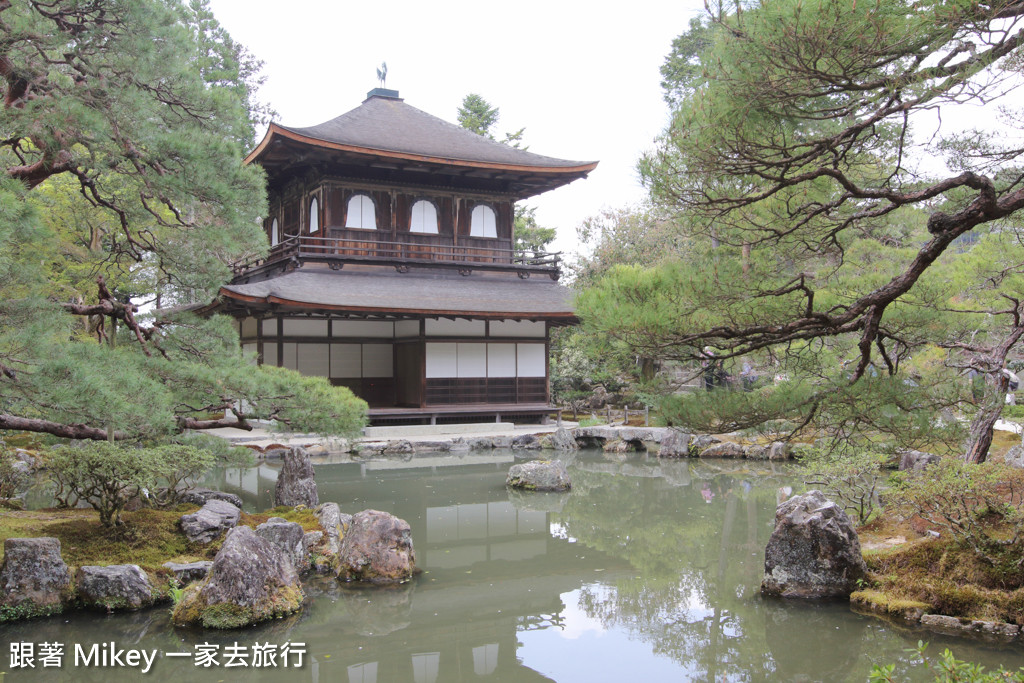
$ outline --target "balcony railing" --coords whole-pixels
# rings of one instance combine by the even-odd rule
[[[235,263],[232,268],[236,281],[247,279],[261,272],[300,266],[305,262],[323,262],[340,269],[346,263],[359,263],[373,265],[393,265],[400,269],[404,266],[457,268],[465,270],[513,271],[525,278],[536,271],[557,280],[560,274],[561,254],[526,250],[519,250],[497,247],[444,243],[446,236],[416,236],[405,242],[390,242],[344,237],[292,236],[276,245],[265,258],[257,258]]]

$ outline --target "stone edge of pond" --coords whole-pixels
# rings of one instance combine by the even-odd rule
[[[799,454],[800,446],[780,441],[765,443],[747,443],[717,436],[691,433],[676,428],[596,425],[533,433],[489,435],[437,435],[427,438],[359,439],[346,443],[334,442],[333,448],[323,444],[311,443],[302,445],[314,458],[342,452],[357,459],[371,457],[408,457],[423,453],[450,453],[455,454],[505,449],[528,451],[542,450],[571,451],[581,447],[594,447],[615,453],[645,452],[664,458],[727,458],[761,460],[789,460]],[[263,460],[281,460],[292,446],[275,443],[262,447],[256,444],[244,444]]]
[[[969,637],[1006,643],[1024,641],[1024,633],[1020,626],[1006,622],[981,620],[937,614],[928,612],[930,606],[923,602],[891,598],[883,592],[871,589],[854,591],[850,596],[850,607],[855,613],[878,618],[901,626],[916,627],[939,634],[960,637]]]

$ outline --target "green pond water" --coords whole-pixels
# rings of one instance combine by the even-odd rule
[[[896,663],[898,680],[931,680],[905,650],[925,638],[931,657],[950,646],[958,656],[994,667],[1024,667],[1024,647],[995,645],[904,629],[851,612],[845,602],[809,603],[760,598],[764,546],[772,529],[775,506],[793,488],[800,490],[797,471],[786,465],[737,461],[664,461],[639,455],[625,457],[586,452],[567,457],[574,490],[568,494],[514,494],[503,487],[514,454],[498,451],[484,455],[418,457],[408,460],[316,465],[320,500],[338,502],[345,513],[371,508],[389,511],[410,522],[422,576],[399,588],[360,588],[312,577],[306,584],[309,601],[300,615],[242,631],[222,632],[172,628],[167,607],[111,616],[82,612],[2,626],[1,681],[296,681],[354,683],[500,681],[506,682],[731,681],[865,681],[873,663]],[[270,508],[277,465],[214,471],[204,483],[240,494],[251,511]],[[112,642],[118,650],[157,651],[151,670],[76,661],[76,649],[88,655],[93,645]],[[22,653],[31,644],[36,668],[18,667],[12,648]],[[43,662],[39,653],[54,650],[53,642],[62,645],[62,657]],[[200,652],[215,652],[216,665],[196,666]]]

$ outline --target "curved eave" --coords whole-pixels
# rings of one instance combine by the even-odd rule
[[[596,168],[598,161],[569,166],[544,166],[505,164],[417,154],[331,142],[299,134],[271,122],[266,135],[257,147],[245,158],[244,164],[256,162],[276,136],[320,148],[388,158],[469,168],[476,168],[527,173],[561,175],[585,175]]]
[[[276,307],[337,312],[407,315],[418,315],[467,318],[502,319],[525,319],[548,320],[565,324],[575,324],[580,321],[574,312],[519,312],[450,310],[435,308],[427,309],[418,309],[312,303],[275,296],[260,297],[244,295],[230,290],[225,287],[219,291],[220,298],[258,306]],[[204,308],[203,313],[212,313],[218,305],[214,304]]]

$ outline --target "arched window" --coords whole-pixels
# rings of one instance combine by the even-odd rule
[[[471,223],[470,236],[475,237],[496,238],[496,215],[494,211],[490,206],[484,205],[478,205],[472,210],[471,217]]]
[[[427,200],[419,200],[413,204],[410,225],[410,232],[430,234],[438,234],[438,223],[437,210],[433,203]]]
[[[310,201],[309,218],[309,233],[312,234],[319,232],[319,219],[318,202],[315,197]]]
[[[358,194],[351,197],[348,202],[347,210],[346,227],[351,228],[376,229],[375,208],[373,201],[368,195]]]
[[[271,225],[270,235],[271,245],[272,247],[277,245],[280,241],[280,236],[278,220],[277,218],[274,218]]]

